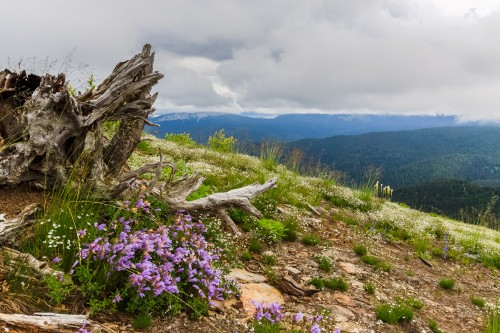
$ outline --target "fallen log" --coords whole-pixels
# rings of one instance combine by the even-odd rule
[[[69,332],[74,333],[80,328],[84,326],[89,330],[92,328],[92,322],[88,320],[85,315],[75,315],[51,313],[35,313],[34,315],[14,314],[6,314],[0,313],[0,323],[4,322],[3,326],[9,329],[13,328],[22,329],[22,332],[47,332],[45,333]]]

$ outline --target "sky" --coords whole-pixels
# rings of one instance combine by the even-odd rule
[[[210,111],[235,113],[250,112],[269,114],[302,113],[352,113],[426,115],[455,115],[461,120],[500,121],[500,1],[496,0],[151,0],[89,0],[83,1],[59,0],[3,1],[0,25],[0,68],[15,70],[22,68],[40,74],[66,72],[73,86],[82,86],[92,73],[98,82],[107,76],[118,62],[129,58],[140,51],[144,43],[150,43],[156,53],[155,68],[166,76],[152,89],[160,93],[156,103],[157,113]]]

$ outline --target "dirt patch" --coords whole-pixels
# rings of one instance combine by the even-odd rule
[[[23,208],[30,204],[34,203],[38,203],[43,204],[45,196],[43,192],[34,189],[27,184],[23,184],[12,188],[6,187],[0,187],[0,214],[6,214],[6,218],[11,218],[15,216],[20,213]]]

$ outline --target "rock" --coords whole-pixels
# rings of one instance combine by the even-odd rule
[[[241,283],[259,283],[264,282],[268,279],[266,277],[262,275],[249,272],[243,269],[235,268],[234,270],[233,268],[229,274],[229,277],[236,280]]]
[[[243,310],[246,314],[247,318],[251,318],[255,313],[255,306],[251,302],[251,301],[268,304],[275,302],[280,304],[284,304],[285,300],[279,290],[267,284],[263,283],[248,283],[240,285],[240,299],[243,305]]]
[[[293,267],[289,266],[285,266],[285,269],[292,274],[297,275],[301,273],[301,271]]]
[[[338,264],[342,270],[349,274],[361,274],[365,272],[363,269],[350,263],[344,262],[339,262]]]
[[[330,307],[334,316],[335,314],[335,317],[336,321],[341,321],[338,319],[343,318],[351,319],[355,318],[355,314],[351,311],[348,309],[338,305],[333,305],[331,306]]]
[[[455,311],[454,309],[448,306],[443,306],[443,309],[446,311],[450,313],[454,313]]]
[[[339,303],[346,306],[355,306],[355,304],[353,300],[349,297],[346,295],[342,293],[334,293],[333,296],[334,299]]]

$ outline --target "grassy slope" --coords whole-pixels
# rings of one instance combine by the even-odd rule
[[[405,230],[414,237],[432,236],[436,231],[448,233],[462,251],[482,255],[500,257],[500,232],[479,226],[466,224],[450,219],[428,214],[404,207],[392,202],[378,199],[367,195],[367,191],[354,190],[349,188],[335,185],[334,182],[320,178],[302,177],[288,170],[283,165],[276,165],[270,167],[257,158],[234,153],[220,153],[203,147],[182,145],[148,136],[151,155],[139,152],[132,157],[130,163],[134,168],[145,162],[153,162],[158,160],[155,152],[161,149],[167,160],[175,161],[179,173],[185,172],[189,173],[196,172],[206,177],[205,184],[209,187],[207,191],[213,193],[227,190],[257,181],[262,182],[274,177],[279,177],[278,189],[264,194],[264,198],[283,204],[289,204],[303,209],[308,204],[317,205],[324,199],[353,216],[360,221],[385,224]]]

